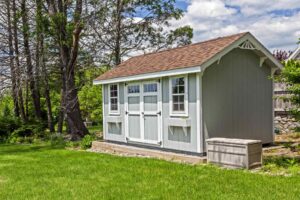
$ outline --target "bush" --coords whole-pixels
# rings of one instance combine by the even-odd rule
[[[66,142],[66,147],[72,148],[76,148],[80,146],[80,142],[76,141],[78,142],[71,141],[67,141],[69,142]]]
[[[12,132],[21,127],[22,126],[21,121],[15,118],[9,118],[11,117],[6,118],[2,117],[4,118],[0,118],[0,142],[3,142],[7,140]]]
[[[66,142],[64,138],[61,134],[57,133],[56,134],[52,134],[50,137],[50,142],[51,146],[58,147],[56,146],[60,147],[64,147],[66,146]]]
[[[81,149],[86,149],[91,148],[93,140],[95,140],[95,136],[93,135],[85,135],[81,142],[80,141],[80,145]]]

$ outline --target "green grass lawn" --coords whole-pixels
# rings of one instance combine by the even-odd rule
[[[238,170],[225,170],[210,166],[194,166],[144,158],[129,158],[79,151],[74,151],[57,148],[52,148],[47,145],[0,145],[0,199],[73,199],[173,199],[265,199],[300,199],[300,180],[299,176],[286,177],[275,177],[264,175],[254,174],[246,171]]]

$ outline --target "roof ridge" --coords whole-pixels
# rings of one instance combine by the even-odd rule
[[[173,48],[166,49],[159,51],[156,52],[152,52],[148,53],[135,56],[132,57],[127,60],[127,61],[133,58],[142,57],[142,56],[146,56],[154,54],[158,54],[163,52],[170,51],[182,48],[188,48],[188,47],[197,45],[205,43],[210,42],[217,40],[231,37],[239,35],[244,35],[249,33],[251,32],[242,32],[240,33],[229,35],[224,36],[210,39],[208,40],[198,42],[186,45]],[[124,62],[126,62],[125,60]]]

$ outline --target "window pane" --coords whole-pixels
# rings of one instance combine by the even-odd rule
[[[117,85],[110,85],[110,90],[112,91],[113,90],[117,90]]]
[[[180,103],[184,103],[184,95],[179,95],[181,96],[177,96],[179,97],[179,101]]]
[[[178,83],[178,78],[173,78],[172,81],[172,85],[173,87],[177,85]]]
[[[111,91],[110,95],[111,93],[111,97],[117,97],[118,96],[118,92],[116,91]]]
[[[179,77],[178,83],[179,81],[179,85],[184,85],[185,83],[184,82],[184,78],[182,76],[180,79]]]
[[[128,86],[128,93],[139,93],[140,92],[139,87],[139,85],[130,85],[132,86]]]
[[[118,105],[116,104],[111,104],[111,110],[113,111],[117,111],[118,109]]]
[[[115,98],[111,98],[111,104],[117,104],[117,99]]]
[[[156,83],[153,83],[149,84],[144,84],[144,92],[157,92],[157,84]]]
[[[182,104],[179,104],[179,111],[184,111],[184,103],[180,103]]]
[[[179,97],[177,96],[173,96],[173,103],[178,103],[179,101]]]
[[[173,111],[178,111],[179,107],[178,108],[178,104],[174,103],[173,104]]]
[[[177,92],[183,94],[185,92],[184,88],[184,84],[183,86],[178,86],[179,89],[177,90],[180,92]]]
[[[172,88],[172,90],[173,94],[177,94],[178,92],[178,87],[176,86]]]

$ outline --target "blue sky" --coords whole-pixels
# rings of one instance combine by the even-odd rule
[[[196,42],[240,32],[250,31],[255,36],[267,47],[272,51],[276,49],[293,50],[297,47],[298,38],[300,38],[300,0],[177,0],[176,5],[180,8],[184,10],[184,17],[178,21],[172,21],[172,25],[174,28],[185,25],[190,25],[194,30],[194,37],[193,41]]]

